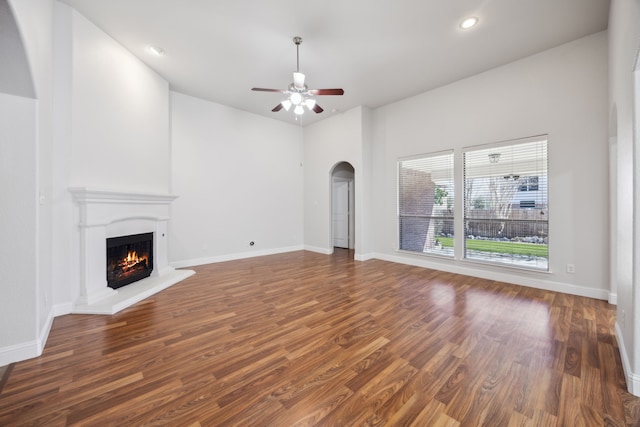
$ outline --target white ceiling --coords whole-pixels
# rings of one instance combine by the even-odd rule
[[[169,81],[173,90],[254,113],[295,123],[292,111],[270,112],[284,98],[283,94],[251,92],[251,87],[286,88],[291,81],[296,64],[295,46],[292,41],[294,35],[305,39],[300,47],[300,71],[306,74],[309,88],[344,88],[345,96],[318,96],[318,102],[326,111],[320,114],[305,113],[301,124],[305,125],[360,105],[375,108],[450,83],[607,28],[609,0],[323,0],[61,0],[83,14]],[[458,26],[461,20],[471,14],[481,20],[474,29],[463,31]],[[167,54],[155,58],[145,49],[150,45],[160,46]]]

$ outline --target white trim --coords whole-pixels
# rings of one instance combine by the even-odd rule
[[[22,361],[40,356],[43,353],[37,349],[44,347],[40,343],[35,340],[8,346],[0,348],[0,366],[4,366],[16,362]]]
[[[371,253],[367,254],[361,254],[355,253],[354,256],[354,260],[359,261],[367,261],[372,259],[376,259],[375,254]]]
[[[0,366],[4,366],[8,364],[25,360],[40,356],[44,350],[52,325],[55,316],[52,308],[48,315],[44,326],[40,332],[38,339],[0,348]]]
[[[166,194],[125,192],[83,187],[72,187],[68,189],[72,193],[74,201],[78,203],[117,203],[125,203],[129,204],[134,203],[143,204],[147,203],[156,204],[169,204],[179,197],[178,196]]]
[[[333,254],[333,248],[328,249],[324,248],[314,247],[315,246],[304,245],[303,249],[307,251],[309,251],[327,255],[329,255]]]
[[[611,292],[609,292],[608,301],[608,303],[613,305],[617,305],[617,293]]]
[[[502,272],[494,271],[486,271],[455,265],[450,266],[439,263],[434,263],[427,260],[401,257],[382,254],[375,254],[375,258],[387,261],[437,270],[458,274],[515,284],[535,288],[604,300],[608,300],[608,291],[603,289],[598,289],[583,287],[565,283],[546,280],[543,278],[527,278]],[[541,275],[546,273],[540,272]]]
[[[192,259],[170,262],[170,265],[175,268],[182,268],[208,264],[237,260],[269,255],[298,251],[307,249],[300,246],[290,246],[292,247],[287,247],[263,250],[230,254]]]
[[[4,366],[13,363],[37,357],[41,355],[45,346],[55,317],[52,308],[48,315],[44,326],[40,332],[38,339],[18,344],[7,346],[0,348],[0,366]]]
[[[640,375],[633,373],[624,342],[622,331],[617,320],[615,326],[615,336],[617,341],[626,381],[627,387],[627,391],[635,396],[640,396]]]
[[[48,338],[52,325],[55,315],[54,317],[53,309],[50,309],[44,326],[40,332],[39,338],[37,341],[37,345],[38,355],[42,354]]]
[[[70,314],[72,313],[73,306],[73,302],[64,302],[66,303],[56,304],[52,307],[54,317]]]

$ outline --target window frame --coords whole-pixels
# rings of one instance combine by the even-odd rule
[[[417,155],[398,158],[396,162],[396,193],[397,197],[396,202],[396,247],[398,252],[406,253],[415,255],[441,257],[447,259],[456,259],[455,250],[455,232],[457,219],[456,210],[456,153],[454,149],[448,149],[435,152],[425,153]],[[407,162],[445,156],[449,156],[449,165],[447,181],[450,182],[450,191],[454,194],[447,194],[447,204],[450,215],[446,216],[433,215],[428,217],[430,221],[440,219],[450,222],[451,240],[453,247],[449,250],[443,252],[441,243],[439,250],[427,251],[428,250],[419,251],[403,248],[402,241],[403,243],[402,228],[403,218],[401,202],[403,196],[402,191],[403,180],[401,174],[403,162]],[[435,200],[435,189],[440,187],[434,186],[434,202]],[[434,237],[436,248],[438,240]],[[408,214],[403,217],[409,217]]]
[[[518,269],[546,273],[550,272],[550,223],[549,189],[550,185],[549,172],[549,138],[547,134],[517,139],[488,144],[469,146],[462,149],[461,160],[462,176],[461,189],[462,203],[460,219],[462,226],[461,241],[461,259],[466,262],[479,263],[507,269]],[[468,198],[467,177],[468,173],[467,154],[476,152],[503,149],[519,145],[532,143],[543,143],[544,147],[544,165],[533,174],[529,175],[526,171],[519,171],[511,169],[512,176],[526,178],[527,182],[518,184],[513,197],[510,199],[511,209],[515,207],[518,195],[531,199],[527,193],[543,191],[542,197],[544,202],[533,208],[516,208],[538,212],[545,216],[545,221],[531,220],[531,222],[539,222],[547,229],[544,238],[546,246],[546,257],[539,257],[547,260],[545,264],[543,261],[539,267],[537,259],[534,265],[514,262],[513,252],[510,263],[491,258],[485,259],[479,257],[469,257],[467,251],[468,238],[467,231],[467,223],[470,218],[468,214]],[[519,191],[522,185],[531,186],[529,179],[533,176],[537,177],[536,190]],[[482,219],[474,218],[479,223]],[[509,218],[508,222],[515,221]],[[541,159],[536,158],[536,163]],[[500,251],[495,254],[502,254]],[[533,259],[538,257],[531,257]]]

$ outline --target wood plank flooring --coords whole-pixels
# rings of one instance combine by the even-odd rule
[[[638,423],[639,400],[627,394],[613,327],[615,308],[606,302],[381,261],[353,262],[351,252],[339,249],[332,257],[303,251],[196,267],[196,275],[114,316],[72,315],[56,317],[43,356],[7,366],[0,376],[0,426],[109,426],[169,425],[191,426],[630,426]]]

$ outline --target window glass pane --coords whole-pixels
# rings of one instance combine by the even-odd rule
[[[413,252],[435,254],[453,257],[454,213],[453,152],[445,152],[407,160],[398,161],[398,181],[399,185],[398,206],[399,240],[399,249]]]
[[[464,153],[464,202],[465,258],[535,269],[548,270],[548,200],[547,145],[546,136],[489,147],[483,146],[466,149]]]

